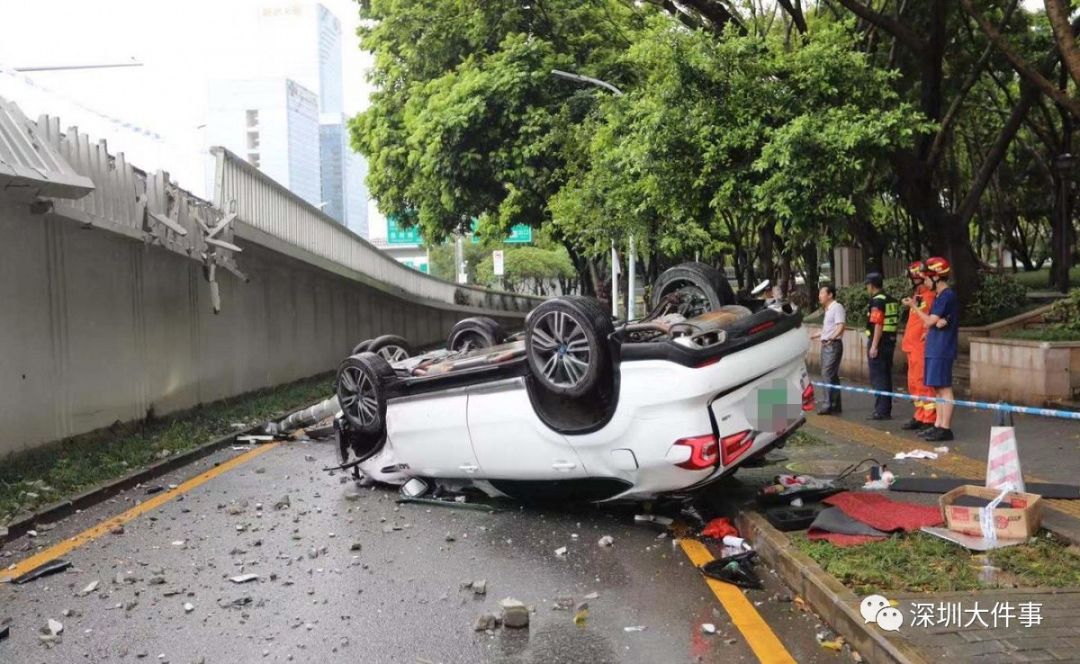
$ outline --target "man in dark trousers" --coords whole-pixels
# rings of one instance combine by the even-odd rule
[[[893,391],[892,373],[893,361],[899,322],[899,303],[883,291],[884,276],[875,272],[867,275],[865,279],[866,288],[870,298],[866,331],[867,339],[867,354],[871,386],[875,390],[889,392]],[[891,420],[892,396],[876,395],[873,414],[867,419],[876,420]]]

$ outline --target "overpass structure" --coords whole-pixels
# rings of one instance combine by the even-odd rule
[[[488,315],[516,328],[538,299],[449,283],[405,267],[231,153],[214,147],[216,163],[213,201],[200,200],[171,181],[167,172],[145,173],[72,127],[62,131],[57,117],[28,118],[12,103],[0,98],[0,459],[4,454],[122,422],[163,414],[329,371],[358,341],[387,333],[401,334],[419,347],[441,342],[455,321],[469,315]]]

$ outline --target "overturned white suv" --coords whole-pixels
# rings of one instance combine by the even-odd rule
[[[734,471],[737,466],[779,444],[804,422],[804,411],[812,409],[813,393],[803,361],[809,342],[798,311],[789,304],[754,301],[738,306],[728,282],[712,267],[691,262],[666,271],[654,287],[651,314],[638,321],[614,323],[598,301],[576,295],[545,300],[527,316],[523,333],[508,338],[493,319],[469,318],[455,325],[446,349],[411,357],[404,339],[386,336],[360,345],[338,368],[337,389],[342,467],[359,466],[368,474],[473,484],[493,495],[585,502],[641,498],[696,489]]]

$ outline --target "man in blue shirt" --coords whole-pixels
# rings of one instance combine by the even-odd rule
[[[926,261],[927,273],[937,294],[928,314],[915,306],[912,298],[904,298],[903,303],[910,308],[912,315],[918,315],[926,325],[927,333],[925,352],[925,385],[934,388],[936,397],[945,401],[938,402],[936,425],[920,435],[926,440],[934,442],[950,441],[954,439],[951,429],[951,420],[954,408],[954,392],[952,386],[952,369],[957,353],[959,325],[959,303],[955,292],[949,286],[950,266],[946,258],[934,257]]]

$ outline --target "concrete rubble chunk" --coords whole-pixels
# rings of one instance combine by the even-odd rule
[[[555,555],[560,557],[568,555],[567,554],[567,547],[563,546],[555,550]]]
[[[598,599],[599,595],[599,593],[594,591],[589,593],[584,596],[584,599],[589,600],[593,600]]]
[[[278,510],[285,509],[291,506],[290,496],[286,494],[281,498],[274,504],[274,508]]]
[[[114,535],[120,535],[124,534],[125,530],[124,526],[121,523],[112,527],[109,532]]]
[[[528,627],[530,618],[528,607],[522,602],[513,598],[507,598],[499,601],[502,622],[505,627],[512,628],[523,628]]]
[[[573,597],[561,597],[555,599],[552,608],[552,610],[568,611],[574,607],[575,603]]]
[[[598,541],[598,545],[602,547],[609,547],[613,545],[614,541],[613,537],[609,535],[603,535]]]
[[[231,577],[230,576],[230,580],[234,583],[240,584],[250,582],[255,580],[259,578],[259,574],[250,573]]]
[[[90,594],[97,590],[99,584],[99,580],[94,580],[82,589],[78,594],[80,596],[85,596]]]
[[[44,629],[43,627],[43,632],[55,636],[60,634],[63,632],[64,628],[63,624],[58,621],[53,619],[49,619]]]
[[[709,623],[703,623],[701,626],[702,633],[711,635],[716,633],[717,629],[715,624]]]
[[[471,588],[474,594],[479,595],[486,595],[486,580],[481,579],[481,580],[472,581]]]
[[[493,630],[499,625],[499,618],[493,613],[484,613],[477,617],[474,623],[474,631],[486,631]]]
[[[362,550],[362,543],[360,542],[353,542],[350,546],[350,551],[354,551],[358,552]]]
[[[193,611],[195,607],[192,603],[188,602],[183,604],[183,608],[185,612],[185,613],[189,613]]]

